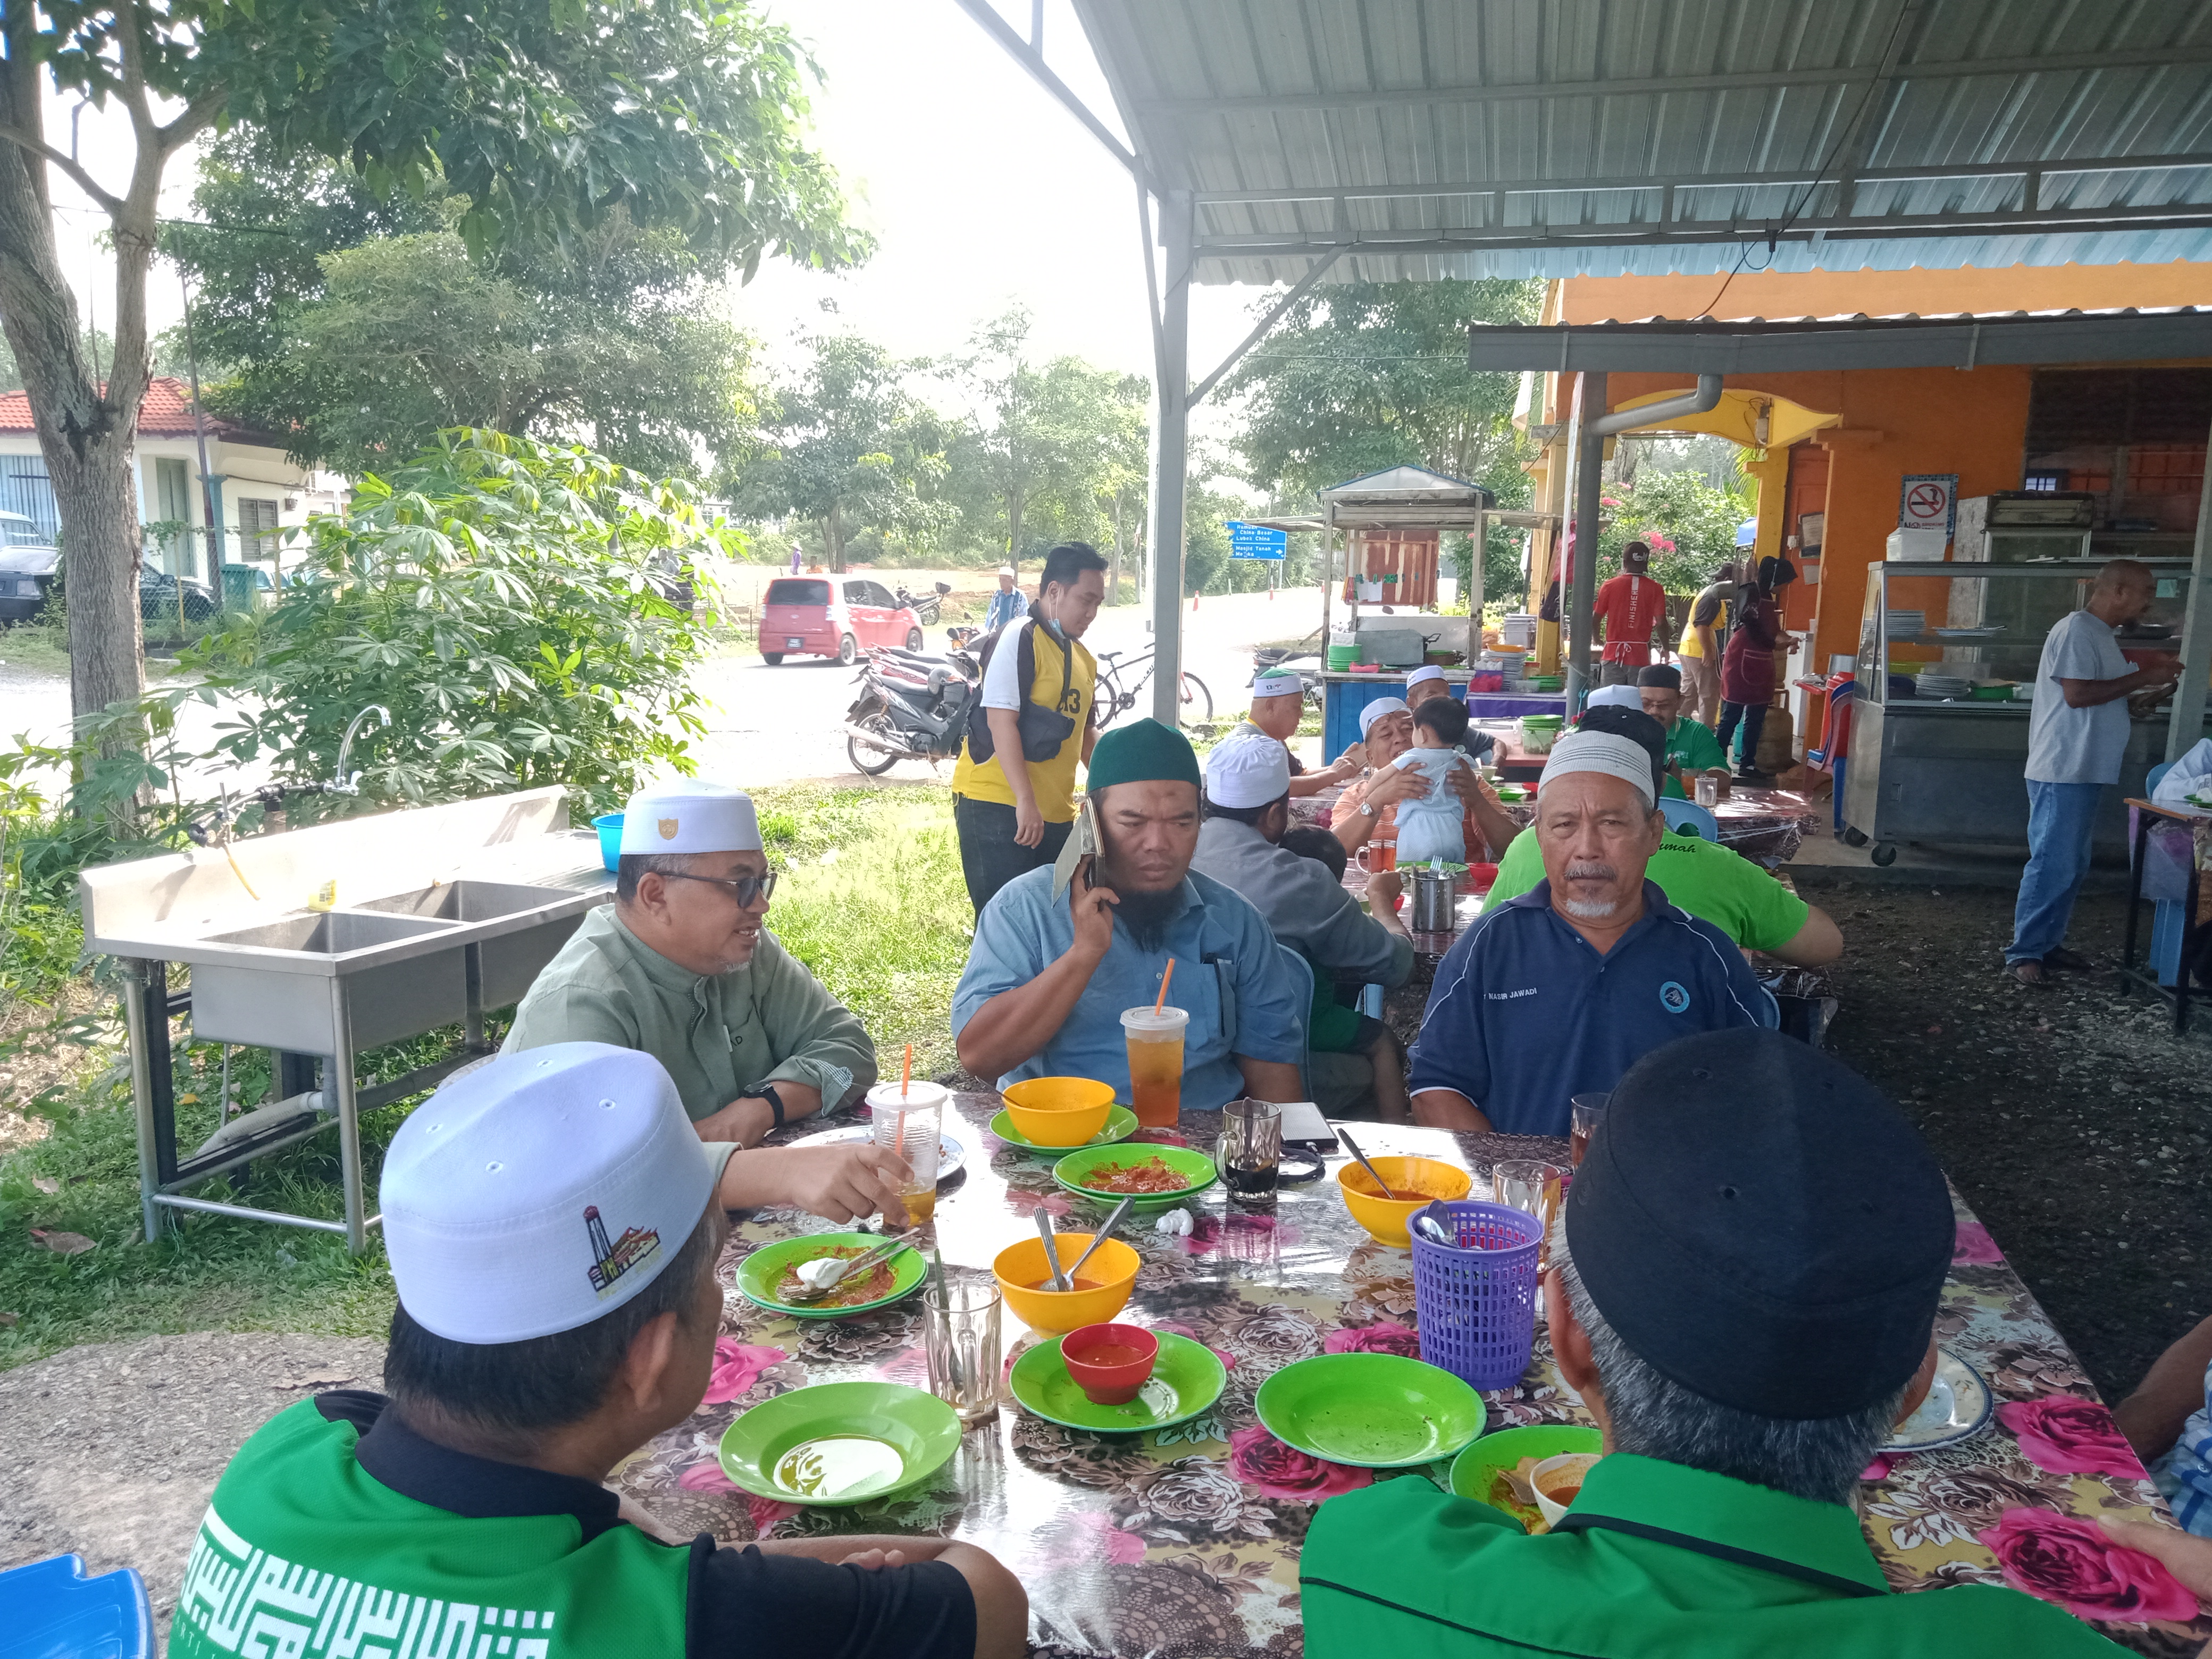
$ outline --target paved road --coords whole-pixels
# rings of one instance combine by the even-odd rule
[[[696,748],[702,774],[754,784],[856,779],[838,729],[855,694],[856,670],[810,659],[772,667],[748,653],[703,662],[695,673],[708,707],[708,736]],[[1317,588],[1205,599],[1196,611],[1182,611],[1187,665],[1211,690],[1217,719],[1235,719],[1245,706],[1254,646],[1267,641],[1296,637],[1317,628],[1321,616]],[[0,744],[27,731],[37,741],[59,741],[68,730],[69,690],[64,678],[24,672],[5,665],[4,636],[0,636]],[[1117,651],[1133,658],[1149,650],[1148,611],[1125,606],[1101,613],[1085,641],[1097,654]],[[222,713],[194,702],[182,714],[186,743],[203,749],[212,742]],[[264,768],[223,771],[219,779],[234,785],[259,782]],[[915,780],[928,771],[919,763],[902,763],[889,776]],[[1151,688],[1146,685],[1132,717],[1151,713]],[[218,775],[208,773],[197,793],[213,794]],[[942,630],[930,629],[929,644],[942,648]]]

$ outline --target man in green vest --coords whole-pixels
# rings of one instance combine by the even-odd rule
[[[1602,1430],[1604,1451],[1558,1526],[1534,1537],[1500,1511],[1415,1479],[1395,1479],[1329,1500],[1317,1510],[1300,1558],[1305,1653],[1316,1659],[1386,1653],[1401,1659],[1575,1654],[1582,1659],[1819,1654],[1886,1659],[2057,1659],[2122,1652],[2060,1608],[2004,1587],[1973,1584],[1892,1595],[1851,1506],[1863,1470],[1929,1387],[1936,1310],[1954,1248],[1954,1215],[1942,1174],[1894,1106],[1834,1060],[1771,1030],[1732,1030],[1684,1038],[1644,1056],[1618,1083],[1564,1208],[1564,1248],[1544,1290],[1556,1363]]]
[[[764,926],[778,873],[769,867],[751,800],[739,791],[708,781],[679,781],[636,793],[626,807],[614,904],[592,910],[526,994],[501,1049],[509,1054],[559,1042],[600,1042],[651,1054],[668,1073],[701,1140],[748,1149],[785,1124],[860,1097],[878,1076],[875,1052],[865,1028]],[[874,1148],[758,1149],[730,1159],[731,1177],[770,1194],[749,1201],[796,1203],[838,1221],[872,1211],[840,1206],[836,1194],[896,1193]]]
[[[390,1394],[331,1391],[288,1407],[245,1443],[220,1480],[195,1540],[170,1633],[173,1658],[625,1659],[718,1659],[744,1652],[801,1659],[1012,1659],[1024,1651],[1026,1599],[1018,1580],[982,1549],[936,1538],[841,1536],[717,1549],[710,1535],[670,1540],[602,1483],[615,1466],[699,1407],[709,1378],[722,1302],[714,1268],[727,1231],[710,1164],[665,1073],[648,1054],[582,1042],[506,1056],[453,1082],[416,1109],[392,1141],[380,1183],[385,1234],[398,1297],[384,1372]]]

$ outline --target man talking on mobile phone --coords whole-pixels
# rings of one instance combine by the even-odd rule
[[[1170,960],[1176,962],[1168,1001],[1188,1013],[1182,1104],[1207,1109],[1244,1096],[1279,1102],[1304,1098],[1299,1071],[1305,994],[1258,909],[1231,888],[1190,868],[1199,838],[1200,775],[1194,751],[1181,732],[1149,718],[1111,731],[1096,743],[1084,811],[1095,827],[1095,847],[1080,829],[1066,850],[1067,870],[1036,869],[1006,884],[980,914],[970,957],[953,999],[952,1025],[963,1066],[1002,1088],[1029,1076],[1073,1075],[1112,1083],[1123,1099],[1131,1086],[1121,1013],[1155,1000]]]

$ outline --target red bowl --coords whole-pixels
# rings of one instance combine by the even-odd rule
[[[1490,863],[1470,863],[1466,869],[1470,892],[1478,896],[1486,894],[1492,889],[1498,877],[1499,866]]]
[[[1142,1328],[1120,1323],[1102,1323],[1082,1327],[1061,1338],[1061,1356],[1072,1377],[1088,1399],[1099,1405],[1120,1405],[1133,1400],[1153,1372],[1159,1346],[1155,1334]],[[1093,1352],[1110,1348],[1122,1350],[1099,1361],[1089,1358]],[[1137,1357],[1125,1358],[1122,1354],[1132,1352]]]

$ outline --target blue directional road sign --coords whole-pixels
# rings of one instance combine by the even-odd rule
[[[1247,560],[1282,561],[1286,557],[1286,532],[1236,521],[1227,521],[1226,526],[1230,534],[1232,559]]]

